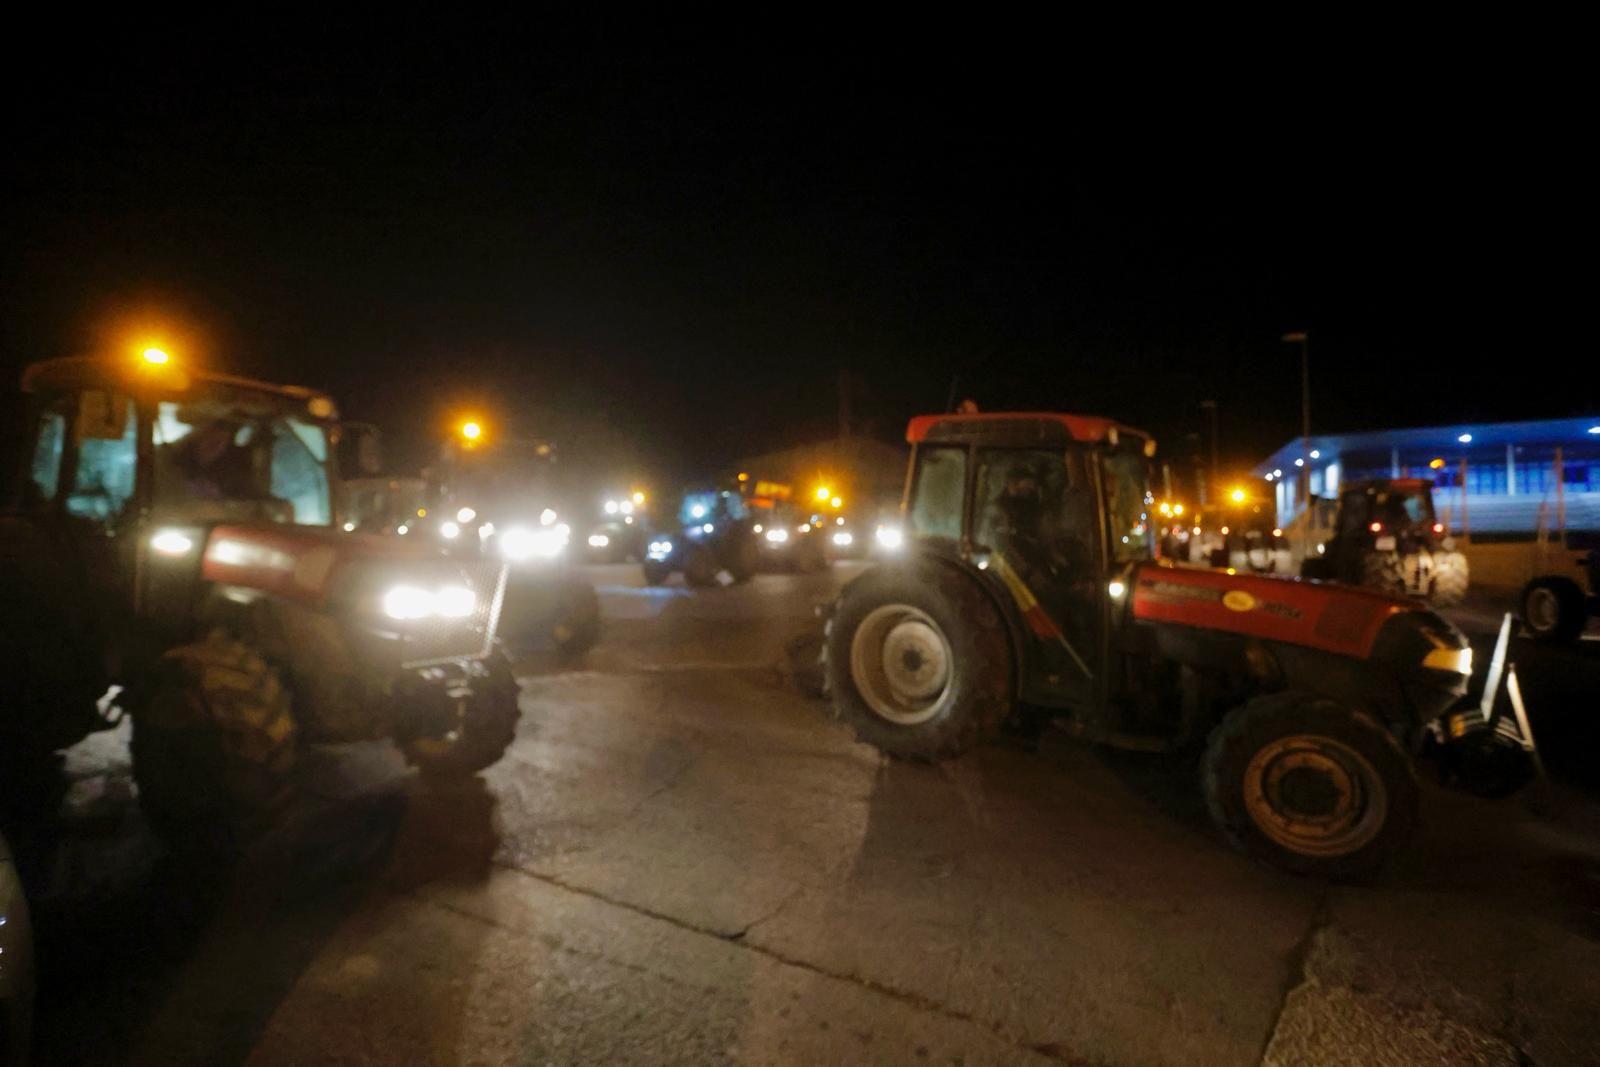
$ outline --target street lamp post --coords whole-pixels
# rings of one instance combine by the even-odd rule
[[[1218,449],[1218,415],[1217,402],[1213,400],[1202,400],[1199,407],[1209,412],[1211,433],[1210,464],[1204,503],[1209,504],[1211,496],[1215,491],[1214,486],[1218,477],[1219,462]]]
[[[1306,463],[1301,469],[1301,517],[1304,540],[1303,555],[1309,557],[1310,552],[1311,520],[1310,511],[1311,437],[1308,334],[1305,330],[1283,334],[1281,338],[1282,343],[1298,343],[1301,357],[1302,443],[1302,456]]]

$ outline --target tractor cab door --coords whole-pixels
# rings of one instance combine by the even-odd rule
[[[1026,632],[1025,668],[1020,696],[1026,702],[1073,709],[1094,718],[1100,709],[1107,626],[1099,530],[1100,512],[1092,452],[1080,447],[1058,448],[977,448],[973,454],[969,557],[1016,607]]]

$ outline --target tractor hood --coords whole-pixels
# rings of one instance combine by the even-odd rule
[[[1461,665],[1468,665],[1466,640],[1454,626],[1419,603],[1356,588],[1283,578],[1149,564],[1137,568],[1133,580],[1133,615],[1140,621],[1169,623],[1238,634],[1363,659],[1383,655],[1399,630],[1414,635],[1428,647],[1416,649],[1417,663],[1426,660],[1430,668],[1459,674]]]
[[[218,584],[249,588],[301,601],[321,602],[340,571],[376,566],[396,572],[429,572],[456,569],[441,554],[416,543],[374,535],[340,532],[326,528],[264,523],[216,525],[205,539],[201,570],[202,577]]]

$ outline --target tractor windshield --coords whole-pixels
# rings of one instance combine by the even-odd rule
[[[328,525],[332,520],[327,437],[321,425],[285,411],[265,397],[260,400],[242,395],[159,402],[153,429],[156,464],[156,503],[167,510],[215,512],[228,516],[258,513],[273,520],[303,525]]]
[[[1147,462],[1141,447],[1126,442],[1121,446],[1102,452],[1102,465],[1108,527],[1108,545],[1111,557],[1117,563],[1134,562],[1150,558],[1152,538],[1149,514],[1154,499],[1149,490]]]

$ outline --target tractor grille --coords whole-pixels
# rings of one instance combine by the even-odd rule
[[[476,596],[475,612],[470,616],[456,619],[434,617],[407,623],[401,634],[403,667],[412,668],[452,660],[483,657],[492,649],[506,590],[508,567],[496,561],[457,564]]]

